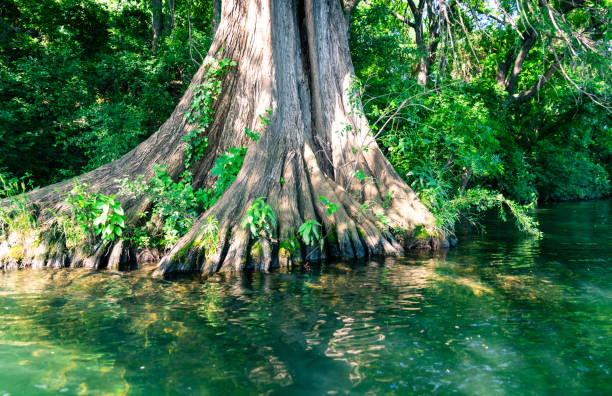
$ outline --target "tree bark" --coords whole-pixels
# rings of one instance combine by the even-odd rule
[[[168,25],[170,30],[174,29],[176,25],[175,12],[175,0],[168,0],[168,17],[169,21]]]
[[[163,28],[163,11],[162,0],[152,0],[152,47],[154,50],[158,47]]]
[[[512,94],[510,97],[513,102],[522,102],[527,100],[535,96],[539,91],[548,81],[552,76],[559,66],[558,62],[553,62],[535,84],[528,89],[522,92]]]
[[[360,100],[351,91],[354,73],[349,51],[344,13],[338,0],[291,0],[253,1],[227,0],[222,3],[221,19],[206,60],[226,57],[236,62],[236,66],[223,76],[222,91],[214,104],[215,118],[205,132],[209,143],[206,154],[192,166],[194,187],[210,185],[215,181],[210,171],[218,155],[233,146],[249,146],[242,168],[233,183],[215,205],[202,215],[161,261],[156,274],[161,275],[177,271],[200,271],[208,273],[224,270],[237,271],[249,268],[264,270],[290,261],[321,260],[331,257],[351,259],[380,255],[400,255],[408,248],[438,248],[448,246],[445,236],[435,227],[435,219],[395,171],[378,148],[364,116]],[[208,65],[205,61],[171,116],[153,136],[120,159],[82,176],[80,180],[105,193],[117,192],[116,178],[141,174],[150,179],[155,164],[166,164],[170,176],[177,177],[184,169],[184,149],[181,138],[196,126],[187,123],[183,114],[193,99],[193,87],[203,82]],[[259,240],[239,225],[249,207],[257,197],[264,197],[273,210],[278,221],[270,239],[261,242],[265,251],[262,257],[253,257],[250,248]],[[295,236],[300,225],[307,220],[315,220],[323,225],[323,233],[328,236],[322,251],[305,247],[290,254],[290,260],[279,260],[280,242]],[[63,195],[72,188],[72,180],[31,192],[28,197],[40,208],[63,209]],[[205,218],[215,216],[219,222],[219,240],[215,255],[207,258],[199,241],[202,236]],[[273,116],[258,142],[250,141],[244,134],[245,126],[255,130],[262,128],[260,117],[268,109],[273,109]],[[145,198],[122,201],[128,215],[132,219],[150,205]],[[319,199],[321,195],[338,206],[330,217]],[[360,180],[353,176],[360,170],[366,177]]]
[[[526,59],[528,54],[535,44],[537,39],[537,33],[533,30],[528,30],[524,35],[523,43],[519,52],[515,59],[511,72],[506,81],[506,89],[509,95],[514,95],[518,81],[519,76],[523,69],[523,65]]]
[[[406,16],[406,12],[402,15],[395,11],[392,11],[393,15],[400,21],[413,29],[418,53],[417,74],[417,83],[421,86],[426,86],[428,81],[431,63],[435,57],[435,52],[437,48],[437,35],[435,32],[435,22],[439,15],[434,15],[433,8],[431,1],[421,0],[416,5],[413,0],[408,0],[406,10],[410,9],[413,19],[411,22]],[[428,17],[431,23],[429,27],[429,36],[430,44],[425,43],[424,23],[424,8],[427,2],[428,8]]]
[[[415,30],[418,54],[419,54],[419,60],[417,70],[417,83],[422,86],[426,86],[427,84],[429,73],[429,55],[428,48],[425,43],[421,24],[417,24]]]
[[[503,62],[498,65],[496,76],[496,80],[497,84],[505,89],[506,87],[506,79],[511,65],[512,65],[514,57],[514,49],[512,49],[507,53]]]

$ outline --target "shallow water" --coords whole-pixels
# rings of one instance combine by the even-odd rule
[[[0,274],[0,395],[77,394],[125,394],[142,395],[175,394],[460,394],[471,395],[612,394],[612,200],[550,205],[536,211],[545,237],[538,239],[522,236],[510,226],[487,221],[488,231],[485,235],[464,235],[457,249],[431,256],[361,263],[336,263],[287,273],[220,275],[206,281],[190,278],[169,281],[149,279],[146,270],[120,274],[74,270],[52,271],[23,271]]]

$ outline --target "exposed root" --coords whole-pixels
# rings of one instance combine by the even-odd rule
[[[210,171],[219,154],[231,147],[249,146],[242,169],[220,200],[208,210],[161,260],[156,273],[161,275],[173,272],[199,271],[207,275],[218,271],[267,270],[275,267],[331,258],[357,259],[379,255],[396,256],[411,248],[438,248],[447,245],[446,238],[435,227],[435,219],[393,169],[376,145],[359,104],[348,93],[354,73],[349,50],[343,11],[338,1],[270,2],[252,2],[229,0],[223,2],[222,16],[208,58],[229,57],[237,66],[223,77],[222,89],[212,109],[216,115],[205,131],[209,145],[203,157],[192,164],[193,187],[210,186],[214,179]],[[46,231],[26,236],[11,236],[0,240],[0,268],[17,268],[29,265],[44,267],[130,268],[138,261],[158,260],[159,255],[156,251],[134,252],[126,242],[81,248],[67,247],[64,238],[47,225]],[[143,175],[147,181],[154,175],[154,166],[164,164],[169,175],[175,179],[185,170],[183,137],[197,126],[187,123],[184,115],[194,98],[194,89],[188,89],[171,116],[154,135],[120,159],[79,177],[93,190],[113,195],[118,190],[117,177]],[[73,185],[71,180],[29,193],[30,202],[40,209],[39,223],[67,210],[64,198]],[[276,227],[258,235],[240,226],[253,200],[265,196],[277,220]],[[138,215],[151,205],[145,196],[121,200],[129,224],[138,222]],[[307,247],[298,232],[299,228],[306,221],[320,222],[323,243]],[[205,246],[205,221],[210,215],[218,220],[218,239],[216,248]],[[193,78],[192,86],[202,83],[208,69],[205,63]],[[263,132],[257,142],[251,142],[244,133],[246,127]],[[264,113],[271,108],[274,115],[264,129],[257,116]],[[322,204],[319,196],[334,204],[333,209]],[[357,170],[365,177],[355,178]]]
[[[19,269],[29,267],[36,269],[45,268],[59,269],[64,268],[78,268],[124,270],[136,268],[138,263],[147,261],[145,256],[139,260],[136,251],[126,241],[119,241],[112,246],[105,244],[99,243],[94,246],[83,245],[69,248],[62,234],[56,232],[52,229],[47,229],[39,232],[33,231],[27,235],[20,235],[12,232],[8,237],[0,238],[0,270]]]
[[[424,233],[417,238],[412,237],[417,225],[424,229],[432,229],[431,217],[424,207],[415,206],[408,194],[399,189],[386,210],[380,205],[383,199],[379,190],[370,190],[362,195],[351,193],[322,172],[309,145],[305,144],[302,153],[292,151],[285,156],[278,180],[268,179],[266,185],[237,181],[215,206],[202,216],[192,229],[162,260],[156,272],[158,276],[177,271],[200,271],[207,275],[218,271],[267,270],[276,267],[290,265],[294,263],[320,261],[328,258],[358,259],[375,256],[399,256],[408,248],[431,248],[445,237],[434,233]],[[254,236],[240,224],[250,204],[258,196],[264,196],[276,215],[278,223],[272,237]],[[205,247],[200,243],[203,220],[212,215],[221,216],[220,235],[215,254],[206,260]],[[307,220],[314,220],[321,223],[325,249],[305,245],[297,233],[299,226]],[[327,214],[327,207],[317,199],[322,196],[338,205],[333,213]],[[399,212],[408,205],[411,214],[416,210],[425,210],[424,214],[413,215],[408,219]],[[372,206],[364,206],[358,199],[366,196],[375,202]],[[288,248],[286,241],[292,241],[294,248]],[[385,219],[385,223],[378,217],[376,211]]]

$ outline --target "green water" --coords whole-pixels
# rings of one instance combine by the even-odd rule
[[[473,395],[612,394],[612,200],[552,205],[537,211],[544,235],[541,240],[521,236],[509,226],[487,221],[489,231],[483,235],[464,235],[458,248],[445,253],[404,259],[314,266],[300,271],[265,274],[219,275],[204,282],[191,278],[168,281],[148,279],[146,270],[120,274],[75,270],[53,271],[23,271],[0,274],[0,395],[69,394],[129,394],[138,395],[179,394],[458,394]]]

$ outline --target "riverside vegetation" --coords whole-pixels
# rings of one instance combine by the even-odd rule
[[[0,14],[0,97],[5,106],[0,115],[0,175],[2,182],[0,216],[0,260],[6,268],[27,265],[26,251],[39,264],[129,268],[143,250],[147,259],[156,259],[171,250],[196,224],[201,232],[174,256],[185,261],[195,245],[207,261],[220,252],[220,235],[228,232],[215,215],[197,220],[214,206],[237,178],[250,146],[260,141],[275,114],[271,108],[258,115],[258,127],[244,127],[245,146],[211,147],[207,132],[213,125],[225,78],[238,64],[222,54],[205,62],[201,55],[213,40],[213,3],[205,1],[173,2],[159,15],[149,2],[10,0]],[[388,160],[435,218],[435,227],[415,226],[410,238],[426,240],[437,233],[451,237],[459,221],[477,225],[482,214],[495,208],[503,220],[509,215],[521,231],[538,236],[538,223],[529,213],[535,202],[609,197],[612,162],[608,74],[609,58],[599,56],[609,34],[603,23],[610,17],[604,3],[551,4],[540,11],[553,11],[564,25],[551,28],[556,21],[535,13],[526,19],[510,17],[513,5],[503,3],[494,11],[487,5],[420,1],[364,1],[352,11],[349,36],[356,77],[345,91],[350,105],[349,116],[366,118],[371,128],[362,144],[350,148],[356,159],[346,164],[351,170],[344,187],[359,198],[382,181],[359,168],[357,158],[369,152],[368,139],[375,139]],[[239,223],[250,236],[250,258],[271,255],[271,245],[278,244],[279,261],[318,260],[324,250],[333,250],[339,239],[334,219],[345,211],[331,196],[315,194],[322,216],[304,216],[290,234],[277,235],[279,212],[263,197],[253,197]],[[180,175],[172,164],[155,163],[150,174],[134,174],[116,178],[117,194],[108,194],[76,176],[119,158],[153,133],[167,117],[202,61],[206,67],[201,84],[192,84],[193,97],[182,117],[192,127],[181,139],[184,148]],[[360,202],[358,217],[373,218],[379,231],[402,239],[406,231],[386,215],[398,191],[389,190],[381,199]],[[72,190],[62,193],[60,209],[45,208],[28,201],[27,191],[74,176]],[[214,155],[207,185],[194,178],[194,165],[205,160]],[[585,62],[568,66],[565,53],[582,50]],[[553,28],[569,36],[567,48],[551,39]],[[589,52],[573,31],[589,31]],[[124,203],[144,197],[148,204],[126,208]],[[362,133],[349,123],[338,134]],[[501,76],[505,63],[516,66]],[[360,239],[367,239],[364,229],[357,227]],[[161,19],[164,29],[154,27]]]

